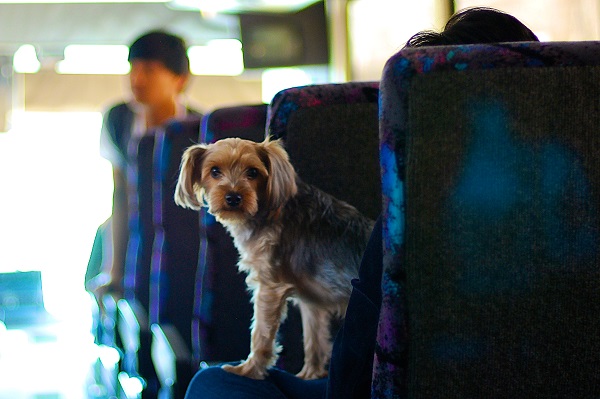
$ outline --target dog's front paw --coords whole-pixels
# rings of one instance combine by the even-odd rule
[[[302,369],[296,376],[302,379],[307,380],[317,379],[326,377],[328,374],[327,370],[321,367],[317,368],[312,367],[305,364]]]
[[[236,366],[228,365],[223,365],[222,368],[228,372],[258,380],[261,380],[265,378],[267,374],[267,370],[264,368],[259,366],[250,360],[247,360]]]

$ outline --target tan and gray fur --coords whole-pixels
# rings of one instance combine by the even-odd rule
[[[238,366],[223,366],[227,371],[261,380],[266,376],[268,368],[274,365],[280,348],[276,342],[276,333],[287,312],[287,299],[294,299],[301,311],[304,342],[304,365],[298,376],[305,379],[325,377],[331,353],[329,326],[333,314],[344,316],[351,290],[351,279],[357,277],[359,264],[373,225],[372,221],[363,216],[353,207],[300,180],[280,142],[267,140],[261,143],[235,138],[228,138],[209,144],[198,144],[187,149],[183,155],[180,174],[175,194],[175,203],[195,210],[205,206],[230,233],[240,254],[239,269],[247,272],[247,283],[252,292],[254,314],[251,330],[251,345],[249,357]]]

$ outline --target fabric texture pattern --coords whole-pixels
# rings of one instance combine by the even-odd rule
[[[598,89],[594,83],[600,76],[600,42],[577,42],[569,43],[520,43],[434,47],[403,50],[387,61],[381,84],[380,151],[383,192],[383,295],[375,355],[372,398],[443,397],[597,397],[600,391],[595,356],[600,346],[597,337],[598,285],[600,252],[598,138]]]

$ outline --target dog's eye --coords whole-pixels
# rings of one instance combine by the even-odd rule
[[[259,174],[258,170],[255,168],[249,168],[246,173],[248,178],[248,179],[252,180],[257,178]]]
[[[210,173],[212,177],[216,179],[220,177],[221,176],[221,172],[219,168],[217,167],[212,167]]]

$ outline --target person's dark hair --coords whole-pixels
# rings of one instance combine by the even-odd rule
[[[453,15],[446,24],[443,32],[423,31],[412,36],[407,42],[406,47],[416,47],[442,45],[473,44],[484,43],[516,42],[529,41],[540,41],[535,34],[514,16],[492,8],[482,7],[475,7],[462,10]]]
[[[189,59],[187,53],[186,45],[183,39],[179,37],[164,31],[153,31],[145,34],[135,40],[129,49],[128,61],[130,62],[136,59],[149,60],[153,60],[162,62],[166,68],[179,75],[185,75],[189,74]]]

